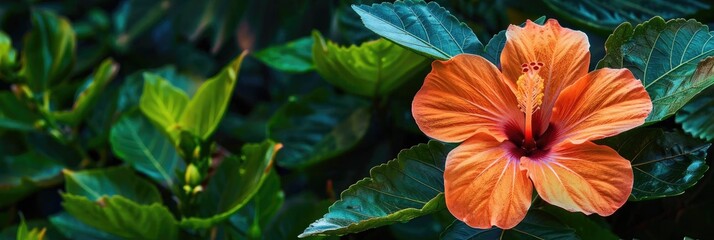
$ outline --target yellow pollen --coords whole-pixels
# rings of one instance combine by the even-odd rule
[[[544,64],[533,62],[529,64],[523,64],[523,74],[517,79],[517,90],[516,95],[519,105],[521,111],[528,115],[532,114],[537,111],[542,103],[544,83],[544,79],[537,74]]]

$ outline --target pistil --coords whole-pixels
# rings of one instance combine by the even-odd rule
[[[522,147],[527,150],[535,148],[536,144],[533,136],[532,123],[532,116],[540,107],[542,103],[544,83],[543,82],[543,78],[538,75],[539,70],[543,67],[543,63],[539,62],[533,62],[529,63],[524,63],[522,66],[523,73],[517,81],[517,91],[516,95],[519,103],[519,108],[525,115],[524,141]]]

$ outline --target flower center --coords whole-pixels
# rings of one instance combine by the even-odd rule
[[[531,62],[522,64],[522,68],[523,74],[517,79],[517,90],[516,95],[520,109],[525,115],[525,129],[523,142],[521,146],[524,150],[531,151],[538,147],[533,137],[532,117],[535,111],[539,109],[542,103],[543,95],[544,82],[543,78],[538,75],[539,70],[545,65],[541,62]]]

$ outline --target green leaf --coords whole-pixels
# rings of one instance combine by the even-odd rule
[[[95,202],[84,197],[71,194],[62,194],[63,200],[62,205],[67,212],[71,214],[85,224],[108,233],[127,239],[178,239],[178,224],[169,210],[164,206],[159,203],[155,203],[148,205],[141,205],[120,195],[116,195],[109,197],[103,196]]]
[[[368,97],[383,96],[388,94],[420,72],[426,65],[427,59],[388,41],[383,39],[363,43],[359,46],[342,47],[330,41],[326,41],[319,32],[313,30],[313,39],[315,43],[312,47],[313,55],[317,72],[327,81],[347,92]]]
[[[40,240],[44,239],[46,230],[45,228],[42,229],[34,228],[28,231],[28,227],[25,222],[24,218],[23,217],[17,231],[16,239],[19,240]]]
[[[131,169],[124,167],[115,167],[111,168],[107,168],[81,171],[75,172],[67,170],[64,171],[65,181],[65,188],[68,193],[75,197],[85,197],[90,201],[98,201],[104,198],[119,195],[138,204],[144,204],[161,203],[161,197],[157,189],[149,182],[136,175]]]
[[[12,45],[12,41],[10,37],[6,34],[0,30],[0,80],[12,82],[16,76],[17,58],[17,54]]]
[[[692,186],[702,177],[709,167],[705,164],[707,152],[711,144],[690,137],[680,132],[666,132],[660,129],[649,129],[645,128],[632,130],[613,137],[599,141],[613,148],[623,157],[631,161],[634,174],[634,183],[632,192],[629,200],[635,201],[658,198],[682,194],[685,190]]]
[[[111,38],[114,40],[114,47],[121,52],[127,50],[133,40],[151,28],[163,18],[170,8],[172,3],[168,0],[130,0],[126,1],[123,1],[114,13],[113,22],[116,37]]]
[[[267,232],[263,232],[269,222],[281,207],[283,204],[285,197],[280,185],[280,177],[275,171],[271,171],[267,178],[260,189],[255,195],[251,201],[237,213],[232,215],[229,220],[231,225],[245,234],[244,238],[249,236],[250,239],[258,239]]]
[[[446,156],[451,148],[432,140],[427,144],[421,144],[400,152],[397,158],[370,170],[370,178],[366,178],[351,186],[341,194],[341,199],[335,203],[329,208],[329,212],[312,224],[302,233],[300,237],[323,235],[341,235],[363,231],[368,229],[400,222],[404,222],[417,217],[432,213],[445,208],[443,193],[443,173]]]
[[[682,129],[686,132],[696,137],[710,141],[714,139],[714,118],[711,117],[714,112],[714,88],[708,88],[701,93],[678,111],[675,118],[676,122],[682,124]],[[713,56],[701,61],[693,77],[697,81],[713,81],[710,79],[714,78],[714,60]]]
[[[298,239],[298,234],[309,225],[311,220],[320,217],[330,205],[332,201],[319,199],[311,195],[303,194],[289,198],[280,210],[270,222],[264,231],[263,239]],[[337,238],[310,237],[306,239],[339,239]]]
[[[162,128],[161,130],[169,135],[176,142],[180,128],[178,124],[179,119],[189,103],[189,99],[185,92],[171,85],[168,81],[157,75],[149,73],[144,73],[144,86],[139,105],[142,112],[152,121]]]
[[[656,17],[639,25],[633,29],[629,23],[622,23],[606,41],[607,54],[598,64],[598,68],[629,68],[636,78],[640,79],[651,97],[653,105],[653,109],[645,123],[650,123],[660,121],[672,115],[702,90],[714,84],[714,78],[697,77],[693,76],[699,62],[708,57],[714,55],[714,41],[708,41],[714,36],[709,31],[708,27],[694,20],[674,19],[666,22],[660,17]]]
[[[312,53],[313,39],[310,37],[305,37],[289,42],[283,45],[279,45],[270,47],[257,52],[253,55],[260,61],[274,69],[290,73],[302,73],[314,70],[313,57]]]
[[[185,167],[184,163],[180,158],[172,142],[168,139],[147,120],[139,114],[132,114],[122,118],[112,127],[110,137],[111,146],[114,153],[137,170],[147,175],[156,181],[171,187],[176,179],[176,177],[174,173],[176,169],[182,169]]]
[[[28,108],[26,103],[19,100],[12,92],[2,91],[0,94],[0,129],[6,129],[22,131],[30,131],[37,130],[35,124],[40,118],[40,116]]]
[[[217,75],[208,80],[201,85],[187,106],[180,119],[180,123],[181,128],[190,132],[204,140],[208,139],[219,124],[229,104],[237,79],[241,64],[247,52],[247,50],[234,60]]]
[[[54,118],[60,121],[73,125],[77,125],[87,114],[98,101],[104,89],[115,76],[118,71],[119,66],[112,59],[104,60],[95,72],[92,78],[88,79],[89,85],[79,93],[71,110],[61,111],[52,113]]]
[[[239,24],[248,3],[247,1],[217,0],[190,0],[186,1],[181,1],[181,10],[177,18],[179,25],[191,41],[196,42],[206,35],[207,30],[210,38],[211,48],[211,53],[216,54],[221,49],[223,45],[229,38],[237,35],[243,38],[242,34],[236,34],[239,30]]]
[[[698,0],[673,1],[659,0],[633,0],[619,1],[597,0],[545,0],[546,5],[561,16],[575,21],[579,23],[593,28],[610,31],[623,22],[629,22],[635,24],[640,23],[652,17],[659,16],[665,19],[669,19],[688,16],[693,14],[700,10],[705,10],[709,8],[708,4]]]
[[[0,159],[0,197],[0,208],[21,199],[42,187],[46,187],[61,182],[61,172],[64,166],[54,160],[34,152],[29,152],[21,155],[13,156],[5,156]]]
[[[279,143],[268,140],[259,144],[248,144],[243,146],[240,158],[234,157],[225,158],[207,184],[205,192],[199,195],[199,205],[202,206],[199,216],[184,218],[181,222],[181,226],[194,229],[207,229],[227,219],[247,204],[252,197],[256,194],[265,180],[269,175],[273,160],[277,151],[283,146]]]
[[[120,240],[121,238],[115,235],[99,230],[84,223],[80,221],[76,218],[66,212],[61,212],[61,213],[50,216],[49,219],[53,226],[66,237],[69,239],[92,239],[115,240]]]
[[[300,98],[293,98],[274,113],[268,123],[268,134],[269,138],[283,143],[286,147],[278,153],[277,160],[278,164],[284,167],[293,168],[305,167],[339,155],[354,147],[364,136],[369,126],[371,114],[366,101],[349,95],[337,96],[329,92],[319,90]]]
[[[360,15],[365,26],[379,35],[409,49],[433,58],[444,60],[462,53],[481,54],[484,47],[475,34],[466,24],[461,22],[444,8],[435,2],[426,3],[421,0],[406,0],[393,3],[385,3],[369,5],[353,5],[352,8]]]
[[[121,113],[128,112],[139,106],[139,100],[143,93],[144,81],[144,75],[146,72],[157,75],[168,81],[173,86],[184,91],[190,96],[194,93],[198,86],[197,86],[196,82],[177,72],[175,67],[169,65],[160,68],[135,72],[126,77],[119,91],[119,95],[117,111]]]
[[[72,70],[75,60],[75,48],[76,42],[75,35],[70,23],[67,19],[46,11],[34,11],[32,14],[32,21],[33,27],[31,31],[25,38],[22,55],[22,67],[20,75],[25,77],[28,85],[33,92],[38,93],[43,92],[68,77]]]
[[[531,209],[520,223],[511,229],[503,230],[495,227],[488,229],[478,229],[472,228],[460,221],[456,221],[443,232],[441,238],[443,240],[466,240],[515,239],[579,239],[574,230],[565,225],[549,214],[541,210],[535,209]]]
[[[493,36],[486,45],[484,50],[483,57],[490,61],[495,65],[500,68],[500,57],[506,42],[506,30],[503,30]],[[535,23],[541,25],[545,22],[546,18],[544,15],[532,21]],[[524,23],[519,26],[523,26],[526,24]]]
[[[602,218],[594,215],[586,216],[585,214],[578,212],[570,212],[559,207],[551,205],[546,205],[542,209],[559,220],[566,225],[575,230],[575,232],[580,239],[587,240],[595,240],[618,239],[620,238],[603,225],[606,224]],[[600,218],[602,225],[594,221],[593,218]]]

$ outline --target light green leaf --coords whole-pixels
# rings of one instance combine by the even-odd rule
[[[71,110],[53,112],[53,117],[58,120],[72,125],[77,125],[87,114],[98,101],[104,89],[115,76],[118,71],[119,66],[112,59],[108,59],[101,63],[101,64],[95,72],[92,78],[88,79],[89,85],[79,93]]]
[[[575,21],[581,24],[598,29],[610,31],[623,22],[629,22],[635,24],[640,23],[652,17],[659,16],[665,19],[669,19],[688,16],[693,14],[700,10],[706,10],[710,6],[704,2],[697,0],[671,1],[661,0],[627,0],[619,1],[597,0],[545,0],[546,5],[561,16]]]
[[[66,212],[61,212],[61,213],[50,216],[49,219],[53,226],[66,237],[69,239],[91,239],[114,240],[118,240],[123,239],[115,235],[99,230],[84,223],[80,221],[71,215]]]
[[[234,60],[217,75],[208,80],[201,85],[187,106],[180,119],[180,123],[181,128],[190,132],[204,140],[208,139],[219,124],[229,104],[237,79],[241,64],[247,52],[247,50]]]
[[[302,73],[314,70],[315,67],[313,63],[313,55],[311,50],[313,45],[313,39],[310,37],[305,37],[287,43],[283,45],[279,45],[270,47],[257,52],[254,55],[258,60],[271,67],[278,70],[290,73]]]
[[[405,0],[392,3],[385,3],[369,5],[353,5],[352,8],[360,15],[365,26],[379,35],[409,49],[436,59],[445,60],[462,53],[481,54],[484,47],[472,30],[464,23],[462,23],[436,2],[425,3],[421,0]]]
[[[495,65],[500,68],[500,57],[506,42],[506,30],[503,30],[493,36],[486,45],[484,50],[483,57],[490,61]],[[544,15],[532,21],[535,23],[541,25],[545,22],[546,18]],[[524,23],[519,26],[523,26],[526,24]]]
[[[313,39],[315,43],[312,47],[313,57],[317,71],[325,80],[347,92],[367,97],[382,96],[386,95],[417,74],[427,65],[427,59],[388,41],[383,39],[363,43],[359,46],[341,47],[335,43],[325,40],[319,32],[313,31]]]
[[[19,240],[40,240],[44,239],[46,230],[45,228],[40,229],[36,228],[29,230],[28,231],[28,227],[25,222],[24,218],[22,218],[19,226],[17,230],[16,239]]]
[[[28,108],[26,104],[18,99],[13,93],[6,91],[2,91],[0,94],[0,129],[6,129],[22,131],[31,131],[39,129],[34,125],[40,118],[40,116]]]
[[[144,85],[143,92],[141,96],[139,106],[141,110],[146,116],[160,127],[162,131],[168,134],[175,142],[177,139],[180,128],[178,124],[179,119],[189,103],[189,99],[185,92],[171,85],[168,81],[157,75],[149,73],[144,73]]]
[[[94,201],[90,200],[85,197],[66,193],[62,195],[64,201],[62,205],[67,212],[71,214],[85,224],[108,233],[127,239],[147,239],[166,240],[178,239],[178,224],[169,210],[164,206],[159,203],[155,203],[148,205],[142,205],[124,197],[119,195],[115,195],[110,197],[104,196]]]
[[[98,201],[104,198],[119,195],[138,204],[144,204],[161,203],[161,197],[157,189],[149,182],[136,175],[131,169],[124,167],[113,167],[100,169],[86,170],[75,172],[67,170],[64,171],[65,181],[65,188],[68,193],[75,197],[84,197],[91,201]]]
[[[714,139],[714,118],[711,117],[714,113],[714,88],[709,87],[698,95],[698,96],[688,103],[678,111],[675,118],[676,122],[682,124],[682,129],[686,132],[696,137],[710,141]],[[714,78],[714,57],[710,57],[700,62],[693,77],[694,81],[712,81]]]
[[[225,220],[245,206],[261,187],[263,183],[268,176],[276,153],[283,145],[268,140],[259,144],[248,144],[243,146],[240,158],[234,157],[225,158],[214,174],[210,179],[205,190],[199,197],[199,205],[202,206],[199,216],[184,218],[181,222],[182,227],[194,229],[207,229]]]
[[[34,152],[29,152],[21,155],[13,156],[2,156],[0,159],[0,197],[0,208],[21,199],[42,187],[50,186],[57,183],[61,182],[61,172],[64,166],[54,160]]]
[[[28,85],[33,92],[37,93],[41,93],[65,79],[71,73],[75,60],[75,48],[76,43],[75,34],[70,23],[67,19],[46,11],[39,10],[32,13],[32,21],[33,27],[31,31],[25,38],[22,55],[22,68],[20,72],[21,76],[25,77]]]
[[[10,81],[14,80],[16,74],[17,60],[17,54],[12,45],[11,39],[8,35],[1,31],[0,32],[0,80]]]
[[[110,140],[113,152],[120,158],[131,165],[137,170],[147,175],[156,181],[171,187],[176,179],[175,172],[176,169],[183,169],[185,166],[174,147],[173,143],[143,117],[139,114],[131,114],[120,119],[111,129]]]
[[[697,78],[693,76],[699,62],[708,57],[714,55],[714,41],[709,40],[714,37],[709,31],[708,27],[694,20],[674,19],[666,22],[660,17],[655,17],[633,28],[629,23],[622,23],[608,39],[606,43],[607,54],[598,64],[598,68],[629,68],[636,78],[640,79],[651,97],[653,105],[653,110],[647,118],[645,123],[653,123],[664,119],[672,115],[697,94],[714,83],[714,78]]]
[[[544,211],[536,209],[531,209],[520,223],[513,228],[505,230],[494,227],[489,229],[478,229],[472,228],[462,222],[457,220],[442,233],[441,240],[482,240],[501,239],[505,240],[516,239],[522,240],[529,239],[533,239],[537,240],[544,239],[564,239],[579,239],[574,230]]]
[[[169,65],[160,68],[135,72],[126,77],[119,91],[119,98],[117,104],[117,112],[124,113],[139,107],[140,98],[143,94],[144,80],[144,73],[149,73],[157,75],[163,78],[177,88],[182,90],[190,96],[194,93],[198,86],[196,82],[181,74],[173,66]]]
[[[308,227],[299,237],[325,235],[341,235],[363,231],[368,229],[400,222],[404,222],[417,217],[432,213],[445,208],[443,193],[443,173],[446,156],[451,148],[432,140],[427,144],[421,144],[400,152],[397,158],[370,170],[370,178],[366,178],[351,186],[341,194],[341,199],[335,203],[329,208],[329,212]]]
[[[611,239],[615,240],[620,238],[610,230],[601,224],[605,224],[604,219],[598,216],[594,215],[587,216],[580,212],[570,212],[559,207],[551,205],[546,205],[542,209],[559,220],[566,225],[575,230],[575,232],[580,239],[587,240],[604,240]],[[593,220],[593,218],[599,218],[602,223],[598,223]]]
[[[634,185],[629,200],[634,201],[658,198],[682,194],[687,189],[695,184],[702,177],[709,167],[705,164],[707,152],[711,144],[690,137],[680,132],[666,132],[660,129],[649,129],[645,128],[632,130],[610,138],[598,141],[613,148],[623,157],[631,161],[634,174]]]
[[[300,98],[293,98],[274,113],[268,122],[268,134],[269,138],[283,143],[286,147],[278,153],[277,160],[278,164],[284,167],[293,168],[305,167],[336,156],[354,147],[364,136],[369,126],[371,113],[365,100],[348,95],[342,96],[336,96],[329,92],[319,90]]]

